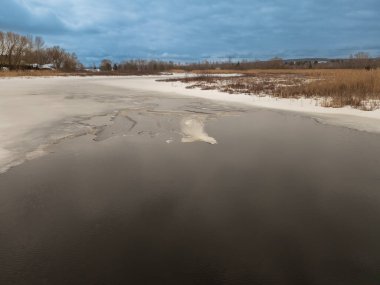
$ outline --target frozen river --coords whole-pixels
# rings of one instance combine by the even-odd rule
[[[263,284],[375,284],[379,282],[380,246],[380,135],[320,123],[307,115],[253,108],[249,106],[139,89],[132,87],[144,83],[146,78],[108,78],[116,84],[104,84],[104,78],[15,79],[1,81],[0,108],[0,159],[2,171],[0,175],[0,284]],[[118,87],[116,83],[130,79],[131,89]]]

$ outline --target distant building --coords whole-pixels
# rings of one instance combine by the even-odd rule
[[[41,65],[40,64],[39,69],[44,70],[55,70],[54,64],[43,64],[45,65]]]
[[[101,70],[97,68],[93,69],[95,68],[88,68],[83,70],[86,70],[84,71],[93,72],[100,72]]]

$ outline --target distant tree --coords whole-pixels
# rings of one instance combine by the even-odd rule
[[[43,49],[43,48],[45,44],[45,42],[42,37],[38,36],[34,38],[34,46],[33,46],[35,50],[39,50]]]
[[[16,44],[16,36],[15,34],[11,32],[7,32],[5,36],[6,37],[5,41],[6,45],[5,50],[7,59],[7,63],[10,68],[13,64],[13,59],[14,51]]]
[[[44,49],[45,42],[42,37],[37,36],[36,38],[35,36],[33,43],[34,57],[34,61],[39,64],[43,64],[43,47]]]
[[[354,61],[354,67],[359,68],[363,68],[370,69],[370,57],[369,53],[365,52],[357,52],[353,57]]]
[[[24,69],[37,68],[36,63],[41,65],[50,63],[53,64],[56,69],[75,70],[78,66],[79,62],[75,54],[71,54],[65,51],[62,47],[56,46],[49,48],[45,48],[45,41],[40,37],[26,36],[11,32],[6,32],[0,31],[0,65],[5,66],[11,69]]]
[[[103,71],[112,71],[112,63],[111,61],[107,59],[103,59],[101,62],[100,69]]]
[[[54,47],[46,49],[47,57],[49,61],[49,63],[52,63],[56,69],[61,69],[66,58],[66,54],[64,50],[58,46],[54,46]]]
[[[30,50],[31,44],[32,44],[30,40],[27,37],[18,35],[16,38],[16,43],[14,51],[14,60],[13,65],[14,65],[18,68],[20,68],[21,63],[27,63],[25,62],[21,62],[23,61],[23,57],[27,54],[27,50]]]
[[[370,57],[369,53],[365,52],[359,52],[355,54],[354,57],[356,59],[369,59]]]
[[[78,61],[77,57],[75,53],[69,54],[70,53],[65,53],[64,58],[62,65],[62,69],[66,71],[74,71],[80,67],[80,65]]]
[[[6,36],[4,32],[0,31],[0,65],[4,64],[6,56],[6,50],[7,52],[6,45]]]
[[[278,57],[275,57],[271,59],[265,63],[266,67],[269,68],[282,68],[284,64],[284,62],[282,58]]]
[[[118,65],[115,63],[113,66],[113,70],[116,71],[118,70]]]
[[[7,59],[7,63],[9,67],[15,68],[19,68],[19,67],[24,56],[28,48],[29,46],[30,48],[30,43],[29,39],[25,36],[10,32],[5,33],[5,40],[4,47],[5,56]]]

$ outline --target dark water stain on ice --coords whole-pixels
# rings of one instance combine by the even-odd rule
[[[82,124],[98,124],[98,132],[67,141],[52,148],[53,154],[24,164],[0,176],[0,284],[79,284],[161,284],[165,285],[192,284],[276,284],[367,285],[380,283],[380,136],[317,124],[311,119],[268,111],[228,110],[222,106],[182,102],[181,108],[166,108],[125,109],[115,114],[110,122],[106,117]],[[198,120],[194,125],[216,140],[218,144],[213,145],[203,142],[181,143],[184,134],[191,138],[192,130],[181,131],[181,123],[188,118]]]

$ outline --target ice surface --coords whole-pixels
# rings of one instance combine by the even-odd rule
[[[159,82],[155,80],[166,78],[157,76],[130,76],[126,77],[94,77],[24,78],[0,79],[0,173],[5,171],[10,167],[44,154],[46,147],[63,139],[85,134],[98,134],[97,140],[101,141],[113,136],[113,123],[118,125],[117,131],[123,130],[122,135],[145,135],[155,138],[160,124],[172,132],[166,133],[163,142],[172,142],[175,129],[182,134],[184,142],[199,141],[215,144],[216,140],[207,134],[204,129],[205,119],[208,115],[216,113],[220,115],[238,113],[251,106],[304,113],[320,122],[372,132],[380,133],[380,110],[366,112],[347,107],[338,109],[319,107],[315,99],[284,99],[236,94],[232,95],[213,90],[186,89],[186,84],[178,82]],[[151,125],[139,125],[132,130],[133,122],[128,117],[118,113],[122,109],[135,110],[134,118],[138,118],[138,110],[144,110],[152,115]],[[180,126],[168,118],[163,119],[164,114],[170,114],[169,118],[176,117],[179,121],[185,117]],[[115,114],[125,116],[114,120]],[[195,100],[195,97],[211,100]]]
[[[198,102],[194,102],[191,98],[174,97],[164,93],[155,92],[149,89],[136,90],[133,86],[143,86],[158,78],[156,77],[135,77],[98,77],[36,78],[30,79],[24,78],[0,79],[0,172],[3,172],[13,166],[45,154],[47,147],[64,139],[87,134],[91,134],[95,136],[94,140],[100,142],[114,136],[138,135],[150,138],[157,137],[160,133],[170,130],[163,138],[163,142],[173,138],[173,132],[180,132],[179,122],[182,117],[192,112],[219,113],[238,112],[242,110],[232,107],[210,104],[210,110]],[[104,83],[116,81],[129,82],[132,88],[116,88],[109,84]],[[138,118],[143,112],[145,116],[150,116],[151,120],[146,120],[135,128]],[[169,121],[176,116],[176,122]]]

